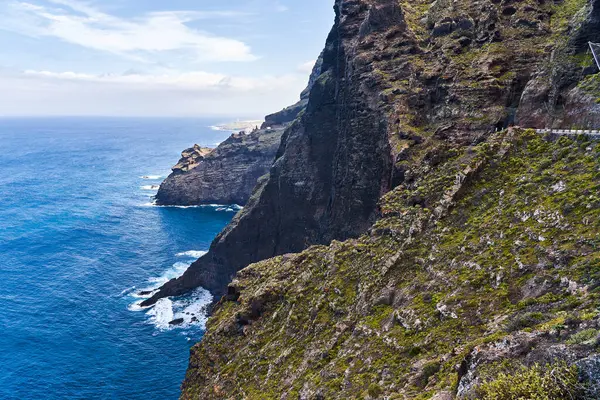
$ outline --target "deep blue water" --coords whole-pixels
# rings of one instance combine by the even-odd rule
[[[212,145],[225,139],[229,134],[208,129],[215,121],[187,119],[0,119],[0,399],[176,399],[185,373],[190,347],[202,337],[203,320],[202,307],[208,300],[206,293],[199,291],[185,298],[163,301],[156,310],[135,311],[136,290],[151,288],[183,271],[196,254],[185,252],[207,250],[211,241],[234,214],[214,207],[196,208],[162,208],[149,206],[153,193],[148,186],[160,184],[159,179],[142,179],[143,176],[165,176],[178,159],[182,150],[194,144]],[[168,321],[177,316],[185,316],[187,323],[180,327],[168,328]],[[190,323],[193,313],[199,322]]]

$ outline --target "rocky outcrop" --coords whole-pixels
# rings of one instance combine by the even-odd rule
[[[162,183],[156,196],[156,204],[161,205],[175,205],[186,206],[216,203],[246,205],[259,178],[268,173],[279,147],[284,130],[307,106],[309,94],[316,80],[321,73],[322,59],[321,54],[314,67],[307,86],[301,94],[300,102],[279,112],[267,116],[261,128],[246,134],[242,132],[233,135],[213,150],[197,146],[183,151],[181,160],[172,169],[173,173]]]
[[[157,294],[143,304],[149,305],[162,297],[181,294],[197,286],[203,286],[216,296],[223,294],[227,284],[238,270],[253,262],[281,254],[300,251],[311,244],[328,243],[334,238],[343,239],[361,235],[376,219],[378,198],[389,190],[393,160],[388,139],[388,122],[382,112],[376,108],[379,92],[372,82],[363,82],[372,74],[371,67],[364,65],[357,71],[353,58],[356,51],[355,31],[368,11],[357,5],[352,10],[351,18],[338,13],[337,22],[329,36],[324,52],[320,75],[310,92],[306,110],[284,133],[282,143],[268,177],[259,183],[248,205],[212,243],[209,253],[193,264],[183,276],[164,285]]]
[[[156,197],[157,205],[180,205],[184,206],[215,203],[220,204],[234,204],[245,205],[249,198],[255,185],[259,178],[269,171],[280,143],[284,128],[277,127],[273,129],[256,130],[249,134],[242,133],[234,134],[222,143],[215,149],[207,149],[196,146],[183,152],[181,160],[173,168],[173,172],[161,185]]]
[[[582,139],[545,139],[534,132],[515,129],[494,134],[483,143],[457,151],[449,160],[424,159],[420,167],[429,172],[396,187],[381,200],[382,216],[368,233],[355,240],[311,247],[300,254],[290,254],[259,262],[240,271],[215,309],[203,340],[192,349],[188,371],[182,389],[182,399],[244,398],[249,399],[490,399],[534,398],[535,392],[550,400],[599,398],[598,346],[600,335],[600,315],[597,296],[600,280],[596,265],[600,253],[597,232],[600,215],[600,199],[590,195],[600,183],[596,172],[600,166],[600,144]],[[550,375],[549,386],[541,383],[540,373]]]
[[[599,383],[595,360],[600,332],[598,248],[600,146],[586,138],[542,138],[533,131],[505,129],[516,122],[534,128],[598,128],[593,69],[583,44],[597,35],[597,1],[454,1],[335,0],[336,22],[326,43],[321,74],[311,91],[306,110],[285,132],[273,167],[258,185],[247,206],[212,244],[210,253],[196,262],[182,278],[167,283],[154,298],[182,293],[198,284],[207,287],[216,295],[224,294],[208,323],[204,340],[193,348],[182,398],[314,399],[381,398],[501,398],[489,390],[513,390],[505,374],[518,374],[522,369],[544,364],[552,377],[554,362],[575,366],[585,382]],[[576,373],[557,378],[581,388]]]

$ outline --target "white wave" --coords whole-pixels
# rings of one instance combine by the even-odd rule
[[[179,326],[182,327],[193,325],[197,325],[204,328],[208,317],[207,314],[207,308],[213,299],[211,293],[204,289],[199,288],[188,295],[173,301],[174,320],[181,318],[185,321]]]
[[[144,300],[140,300],[131,304],[127,307],[129,311],[136,312],[142,311],[148,309],[152,307],[153,306],[150,306],[142,307],[141,304]]]
[[[197,205],[184,206],[178,205],[157,205],[155,200],[153,202],[141,204],[140,207],[147,207],[170,208],[188,209],[193,208],[214,208],[218,212],[236,212],[244,208],[236,204],[232,205],[209,204]]]
[[[154,306],[146,314],[150,317],[149,321],[159,329],[166,329],[170,327],[169,322],[174,321],[173,303],[171,299],[167,298],[163,298],[158,300]]]
[[[146,299],[152,297],[158,290],[158,288],[152,287],[148,287],[150,288],[145,288],[134,291],[136,292],[131,292],[127,294],[128,296],[129,297],[141,299]],[[140,293],[145,293],[143,294]]]
[[[133,291],[136,287],[137,286],[132,286],[132,287],[125,289],[120,293],[121,296],[125,296],[124,295],[129,293]]]
[[[166,283],[172,279],[175,279],[181,276],[186,271],[190,264],[182,262],[178,262],[174,264],[173,263],[173,267],[165,271],[161,276],[149,279],[149,282],[157,284],[157,286],[161,286]]]
[[[145,185],[140,187],[141,190],[152,191],[156,191],[161,187],[158,185]]]
[[[145,175],[140,177],[141,179],[150,180],[157,180],[162,178],[164,176],[160,175]]]
[[[206,251],[202,251],[190,250],[191,251],[187,251],[179,253],[176,254],[177,257],[189,257],[197,259],[203,256],[207,253]]]
[[[165,298],[158,300],[156,304],[152,306],[146,307],[141,306],[143,299],[151,297],[158,289],[162,285],[172,279],[177,278],[183,274],[190,264],[182,262],[178,262],[158,277],[151,278],[148,280],[151,284],[151,288],[140,289],[133,293],[134,287],[123,291],[123,295],[139,299],[128,306],[129,310],[135,312],[147,310],[146,315],[149,317],[148,322],[155,326],[158,330],[165,330],[179,328],[185,328],[193,326],[199,326],[204,329],[207,318],[207,307],[212,301],[212,296],[207,290],[200,288],[185,296],[174,298]],[[177,256],[184,257],[199,257],[207,252],[192,250],[176,254]],[[175,325],[169,323],[182,318],[182,323]]]

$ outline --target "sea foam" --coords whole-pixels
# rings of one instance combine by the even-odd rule
[[[129,310],[135,312],[147,310],[148,322],[160,330],[198,326],[204,329],[207,318],[207,307],[212,301],[212,295],[205,289],[199,288],[187,295],[176,298],[165,298],[158,300],[155,305],[147,307],[142,307],[141,304],[145,299],[149,298],[157,292],[158,288],[170,280],[180,277],[191,264],[182,262],[177,262],[159,276],[147,279],[151,286],[142,289],[138,289],[134,291],[135,287],[129,288],[123,291],[122,295],[132,298],[139,299],[128,306]],[[178,257],[186,257],[195,259],[205,255],[207,251],[192,250],[175,254]],[[169,322],[177,319],[183,319],[183,323],[176,325],[170,325]]]
[[[189,257],[197,259],[203,256],[207,253],[206,251],[202,251],[190,250],[191,251],[187,251],[179,253],[176,254],[177,257]]]
[[[175,279],[181,276],[186,271],[190,264],[182,262],[177,262],[170,268],[164,272],[161,276],[148,279],[150,280],[148,281],[157,285],[157,286],[161,286],[166,283],[172,279]]]
[[[173,321],[174,317],[173,306],[173,302],[168,298],[164,298],[157,301],[155,305],[146,313],[150,317],[149,321],[159,329],[165,329],[169,328],[169,322]]]
[[[237,204],[231,205],[210,204],[196,205],[187,206],[175,205],[158,205],[155,201],[147,203],[141,204],[140,207],[146,207],[169,208],[189,209],[194,208],[212,208],[218,212],[237,212],[243,209],[243,207]]]

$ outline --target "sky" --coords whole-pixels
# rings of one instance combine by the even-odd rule
[[[333,23],[333,0],[0,0],[0,116],[218,116],[261,117],[294,103],[305,86],[315,60],[322,49],[327,35]]]

